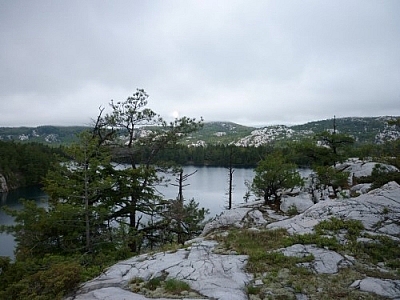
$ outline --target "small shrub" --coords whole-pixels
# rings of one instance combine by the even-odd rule
[[[315,230],[318,235],[328,234],[329,232],[330,231],[336,234],[341,230],[347,230],[347,238],[352,239],[353,239],[359,236],[361,231],[365,228],[364,227],[361,221],[357,220],[344,220],[336,218],[330,218],[332,219],[322,221],[317,225],[315,226]]]
[[[369,256],[373,263],[381,262],[385,262],[390,267],[395,268],[399,266],[398,258],[400,257],[400,248],[397,242],[387,237],[383,236],[375,236],[375,242],[371,243],[359,243],[359,249]]]
[[[305,245],[310,244],[314,244],[319,247],[322,248],[326,247],[332,250],[336,250],[340,248],[340,245],[336,238],[320,235],[317,233],[312,233],[310,234],[294,235],[287,238],[285,242],[285,246],[290,246],[296,244],[301,244]]]
[[[150,290],[156,290],[159,286],[160,288],[162,281],[165,279],[161,277],[156,277],[151,279],[145,284],[145,288],[149,289]]]
[[[175,279],[169,279],[165,281],[165,285],[164,287],[167,292],[174,294],[179,294],[184,291],[189,291],[190,289],[190,287],[188,283]]]
[[[290,216],[294,216],[298,214],[299,214],[297,207],[295,205],[291,205],[288,210],[287,213]]]
[[[260,294],[261,290],[261,288],[262,287],[258,286],[249,285],[248,287],[247,285],[246,291],[247,289],[247,294],[250,295],[256,295]]]

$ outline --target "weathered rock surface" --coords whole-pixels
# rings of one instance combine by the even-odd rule
[[[298,196],[294,197],[284,196],[282,199],[280,209],[285,213],[293,209],[300,213],[303,212],[309,208],[314,205],[314,203],[311,198],[311,194],[303,192],[298,195]]]
[[[3,174],[0,174],[0,193],[4,192],[8,192],[9,189],[8,188],[7,182]]]
[[[357,178],[369,176],[371,175],[373,169],[378,163],[374,162],[365,162],[361,160],[353,158],[354,159],[350,159],[342,164],[336,166],[337,169],[345,171],[350,172],[350,176],[353,176]],[[396,167],[387,164],[379,163],[382,168],[386,169],[389,172],[399,171]]]
[[[194,241],[190,247],[170,253],[158,253],[151,255],[141,255],[121,262],[113,266],[102,275],[95,279],[84,284],[81,288],[78,295],[71,299],[79,300],[110,299],[143,300],[141,299],[148,299],[142,295],[136,294],[129,291],[129,284],[132,279],[139,278],[146,280],[164,275],[168,278],[173,278],[187,282],[191,288],[207,298],[219,299],[246,300],[247,296],[245,292],[245,285],[252,279],[251,275],[245,273],[243,270],[247,260],[247,256],[239,255],[220,255],[212,252],[217,243],[214,241],[208,241],[200,238]],[[161,297],[156,299],[164,299]]]
[[[377,294],[381,296],[387,297],[391,299],[400,299],[400,280],[395,280],[383,279],[367,277],[367,278],[360,280],[355,281],[351,286],[353,288],[360,289],[360,290]]]
[[[336,252],[324,249],[318,248],[312,245],[296,244],[289,247],[278,250],[286,256],[304,257],[309,255],[313,255],[314,259],[312,262],[306,263],[301,263],[301,265],[311,269],[316,273],[321,274],[334,274],[338,272],[339,267],[343,267],[348,266],[353,263],[344,257]]]
[[[146,300],[145,296],[129,291],[129,282],[135,278],[150,279],[164,274],[169,278],[174,278],[188,282],[192,289],[209,299],[248,299],[245,285],[263,286],[266,282],[243,271],[247,261],[247,256],[227,254],[221,255],[214,252],[218,243],[212,240],[213,234],[222,232],[232,227],[241,228],[251,228],[255,230],[285,228],[290,234],[304,234],[314,232],[314,226],[333,217],[344,220],[359,220],[364,226],[363,236],[357,240],[361,242],[370,243],[375,235],[383,235],[400,243],[400,186],[393,181],[378,189],[374,190],[355,198],[321,201],[295,216],[290,218],[266,208],[262,202],[249,203],[224,213],[206,225],[200,238],[194,240],[190,247],[171,252],[142,255],[121,262],[108,269],[104,274],[93,280],[84,284],[73,299],[78,300],[111,299]],[[312,255],[312,260],[301,265],[312,270],[314,274],[324,276],[337,276],[341,271],[361,264],[364,268],[364,262],[358,262],[358,258],[312,245],[296,244],[286,248],[278,249],[286,256],[304,257]],[[356,281],[348,284],[348,290],[359,291],[372,295],[364,299],[400,299],[400,281],[396,279],[376,278],[354,270],[352,277]],[[291,287],[279,286],[280,291],[285,288],[288,296],[297,299],[309,299],[308,291],[296,292]],[[385,273],[385,266],[380,264],[365,267]],[[316,289],[310,299],[317,299],[321,289]],[[344,234],[334,238],[345,240]],[[160,299],[164,299],[166,295],[160,295]],[[260,299],[251,295],[250,299]],[[273,290],[269,296],[274,297]]]
[[[315,225],[324,220],[334,217],[345,219],[349,219],[360,220],[363,224],[366,230],[373,232],[386,233],[390,232],[394,236],[400,238],[400,186],[394,182],[390,182],[379,189],[373,190],[368,193],[355,198],[336,200],[328,200],[319,202],[303,213],[291,218],[269,224],[266,228],[285,228],[291,233],[308,233],[312,232]]]

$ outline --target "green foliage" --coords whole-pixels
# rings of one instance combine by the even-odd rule
[[[75,260],[64,257],[49,256],[42,259],[38,259],[18,260],[13,263],[8,262],[4,267],[4,259],[2,265],[2,271],[0,277],[0,299],[36,299],[40,300],[61,299],[70,291],[74,290],[81,281],[81,273],[83,269]]]
[[[55,154],[60,152],[59,150],[37,143],[32,143],[24,144],[12,142],[5,142],[0,140],[0,174],[4,175],[10,188],[14,188],[19,187],[40,184],[50,167],[55,161]]]
[[[247,293],[249,295],[257,295],[261,292],[261,288],[260,286],[256,286],[250,285],[246,287]]]
[[[213,145],[190,147],[180,144],[178,144],[173,147],[168,147],[161,149],[156,153],[152,153],[150,149],[142,149],[141,152],[139,163],[146,163],[150,156],[153,155],[152,159],[154,163],[159,164],[167,162],[173,162],[179,165],[217,166],[227,167],[229,164],[229,159],[230,151],[232,148],[232,164],[236,167],[255,167],[259,161],[260,157],[264,157],[267,153],[271,151],[272,146],[261,146],[257,147],[253,146],[244,147],[232,145],[225,145],[221,144]],[[116,148],[114,151],[114,157],[113,159],[121,163],[130,163],[130,158],[124,150],[120,148]]]
[[[241,254],[249,255],[249,260],[246,267],[250,273],[259,272],[265,269],[265,264],[274,263],[280,259],[279,254],[270,254],[266,251],[279,248],[284,246],[284,241],[283,237],[288,235],[287,231],[282,229],[263,231],[241,230],[232,230],[227,237],[223,239],[224,246],[229,250],[234,250]]]
[[[167,279],[165,282],[165,283],[164,287],[167,292],[174,294],[179,294],[184,291],[190,291],[190,287],[189,284],[183,281],[172,278],[173,279]]]
[[[377,236],[373,237],[373,241],[365,243],[361,242],[357,243],[357,247],[359,255],[366,255],[373,263],[384,262],[388,266],[395,269],[399,269],[400,267],[398,258],[400,257],[400,248],[397,241],[385,236]]]
[[[288,210],[287,213],[290,216],[294,216],[298,214],[299,214],[299,213],[296,206],[295,205],[291,205]]]
[[[315,140],[310,138],[307,138],[302,140],[294,142],[288,143],[286,148],[291,149],[290,156],[289,154],[288,159],[299,166],[305,167],[322,166],[326,166],[331,165],[332,161],[329,148],[325,147],[318,146]]]
[[[199,203],[192,199],[187,202],[176,199],[174,200],[168,200],[164,210],[161,214],[163,217],[159,226],[162,230],[156,234],[158,234],[163,237],[164,244],[166,242],[172,243],[176,242],[183,245],[186,241],[198,236],[202,231],[204,227],[204,221],[206,216],[209,212],[209,210],[204,208],[199,208]]]
[[[316,134],[315,139],[321,143],[323,147],[326,147],[331,150],[328,153],[325,158],[324,165],[327,166],[335,165],[338,162],[342,162],[348,158],[348,150],[350,146],[354,144],[354,138],[351,137],[345,134],[338,133],[334,131],[334,132],[323,131],[323,132]]]
[[[352,247],[352,244],[355,244],[357,237],[359,237],[361,232],[364,228],[363,224],[358,220],[351,220],[353,219],[346,220],[335,218],[330,218],[332,219],[322,221],[314,227],[315,233],[311,233],[298,235],[294,235],[287,237],[285,241],[285,245],[288,246],[295,244],[314,244],[321,248],[326,248],[337,251],[340,250],[344,250],[344,247],[338,241],[335,237],[340,231],[346,232],[346,238],[352,243],[347,247]]]
[[[263,160],[261,160],[255,170],[255,175],[251,187],[255,195],[263,198],[266,205],[272,200],[279,204],[280,198],[279,191],[283,189],[293,189],[294,187],[303,185],[303,181],[298,171],[296,165],[289,163],[287,163],[281,154],[277,152],[269,155]]]
[[[335,191],[340,187],[344,188],[348,188],[348,184],[349,172],[338,170],[335,168],[331,166],[316,166],[315,169],[320,186],[321,185],[324,187],[331,186],[333,187]]]
[[[301,263],[312,263],[315,259],[312,254],[301,258],[284,256],[278,249],[300,243],[304,245],[311,244],[321,248],[328,248],[343,254],[348,254],[356,256],[358,261],[371,262],[375,265],[379,262],[385,262],[385,268],[398,268],[399,248],[395,241],[385,237],[373,237],[376,241],[365,243],[357,243],[357,237],[361,236],[364,228],[361,222],[356,220],[345,220],[333,218],[322,222],[315,226],[315,232],[311,234],[289,235],[284,229],[274,230],[230,230],[228,236],[218,236],[228,253],[233,250],[241,254],[249,255],[247,266],[247,271],[254,274],[255,278],[263,281],[263,285],[250,284],[246,287],[248,295],[256,295],[262,299],[266,298],[273,291],[272,299],[290,299],[295,298],[295,293],[306,291],[309,296],[316,299],[361,299],[376,299],[377,295],[369,295],[348,288],[353,282],[363,276],[373,276],[372,270],[376,268],[362,268],[363,264],[350,268],[340,269],[337,274],[315,274],[307,268],[297,265]],[[349,242],[341,244],[337,241],[336,236],[345,232]],[[378,274],[384,278],[398,279],[398,273],[380,273]],[[292,287],[294,293],[288,292],[287,287]]]
[[[159,287],[160,287],[163,281],[164,281],[164,277],[160,276],[161,277],[157,277],[151,278],[147,283],[146,281],[145,288],[146,288],[150,290],[155,290]]]
[[[322,236],[318,234],[312,233],[308,233],[310,234],[295,235],[288,237],[286,241],[285,242],[286,246],[289,246],[295,244],[314,244],[321,248],[328,248],[332,250],[338,250],[340,247],[340,245],[336,239],[332,237],[326,236]]]
[[[143,245],[161,244],[166,241],[156,233],[180,228],[181,242],[198,234],[207,210],[198,208],[198,204],[193,199],[168,216],[161,214],[167,203],[155,189],[163,180],[154,164],[154,155],[164,148],[174,146],[180,138],[197,129],[201,124],[185,117],[168,124],[149,109],[145,108],[147,95],[141,89],[125,102],[111,104],[114,110],[112,114],[102,118],[100,113],[93,130],[81,133],[77,142],[65,149],[65,160],[54,164],[44,180],[45,190],[49,196],[49,206],[45,209],[37,206],[34,201],[24,201],[22,209],[17,211],[6,208],[6,212],[15,218],[14,226],[2,226],[1,230],[14,234],[17,242],[15,264],[5,260],[0,261],[2,268],[0,278],[5,284],[1,291],[6,299],[25,299],[29,293],[33,299],[58,299],[73,288],[82,280],[86,280],[97,275],[108,265],[118,259],[123,259],[135,252],[139,252]],[[131,167],[123,169],[114,167],[111,163],[111,143],[116,136],[113,126],[123,128],[128,134],[128,151]],[[146,136],[138,137],[134,134],[134,128],[145,124],[160,125]],[[150,220],[147,224],[141,220],[144,216]],[[61,255],[63,260],[53,260]],[[169,211],[174,211],[167,205]]]
[[[351,219],[347,220],[336,218],[331,218],[328,220],[324,220],[317,224],[314,228],[317,234],[325,234],[327,230],[328,231],[331,231],[336,234],[341,230],[347,230],[349,235],[355,237],[359,236],[360,232],[364,229],[364,227],[361,221],[357,220],[353,220]]]
[[[400,183],[400,172],[398,171],[388,171],[384,166],[380,164],[376,164],[371,173],[372,183],[371,188],[373,189],[378,188],[391,181],[396,181],[399,185]]]

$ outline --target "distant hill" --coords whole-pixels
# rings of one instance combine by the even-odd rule
[[[234,142],[237,145],[257,145],[286,140],[298,140],[308,136],[312,136],[319,132],[328,131],[333,131],[335,121],[337,132],[343,133],[351,136],[359,143],[383,143],[387,141],[396,140],[400,138],[400,130],[399,126],[387,124],[389,120],[393,120],[400,117],[389,117],[372,117],[358,118],[350,117],[309,122],[305,124],[292,126],[279,125],[260,128],[252,131],[250,135]]]
[[[233,144],[243,146],[255,146],[279,141],[292,140],[298,140],[326,130],[333,130],[334,119],[326,119],[328,120],[313,121],[300,125],[290,126],[280,125],[268,126],[260,128],[250,127],[230,122],[206,122],[201,130],[186,138],[183,142],[188,145],[227,144]],[[337,131],[343,133],[353,136],[358,143],[381,143],[386,141],[395,140],[400,138],[400,130],[399,126],[393,125],[389,125],[388,121],[399,117],[387,117],[348,117],[335,119],[336,127]],[[41,126],[37,127],[0,127],[0,140],[12,140],[24,142],[36,142],[55,145],[63,144],[65,145],[69,144],[76,139],[76,134],[90,127],[74,126],[65,127],[57,126]]]
[[[46,144],[59,145],[63,144],[66,145],[76,140],[77,134],[90,127],[76,126],[68,126],[64,127],[60,126],[39,126],[37,127],[0,127],[0,140],[7,141],[34,142],[42,143]]]

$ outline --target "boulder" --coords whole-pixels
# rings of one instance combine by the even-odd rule
[[[382,296],[386,297],[390,299],[400,299],[400,280],[381,279],[379,278],[368,277],[361,280],[356,281],[349,287],[359,289],[362,291],[373,293]]]
[[[325,249],[319,248],[313,245],[308,245],[296,244],[289,247],[278,250],[278,251],[282,252],[285,256],[304,257],[309,255],[313,255],[314,259],[312,262],[306,263],[301,263],[301,265],[306,267],[310,269],[314,272],[318,274],[333,274],[337,273],[340,267],[348,266],[353,263],[344,257],[336,252]]]
[[[357,178],[369,176],[373,173],[372,172],[373,168],[378,164],[379,164],[383,167],[389,172],[394,172],[399,171],[396,167],[387,164],[375,162],[366,162],[358,159],[352,158],[354,159],[350,159],[343,163],[335,166],[337,169],[349,172],[351,177],[353,176]]]
[[[290,197],[292,196],[286,196],[286,195],[282,197],[281,201],[280,210],[286,213],[292,209],[296,209],[295,210],[300,213],[303,212],[309,208],[314,205],[314,203],[311,198],[311,195],[308,193],[301,192],[303,193],[300,193],[296,196]]]

